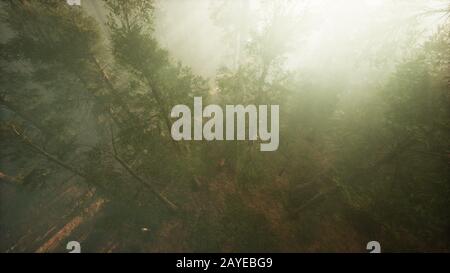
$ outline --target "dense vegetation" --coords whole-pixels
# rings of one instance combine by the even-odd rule
[[[1,132],[1,180],[27,192],[40,191],[47,187],[58,189],[62,183],[60,174],[75,175],[75,182],[93,192],[93,197],[106,199],[105,211],[97,220],[89,238],[115,234],[111,239],[117,242],[116,251],[365,251],[365,244],[372,240],[380,241],[386,251],[450,251],[450,242],[449,105],[450,24],[447,20],[431,35],[411,48],[385,77],[370,79],[358,90],[349,90],[348,78],[340,73],[316,75],[286,68],[289,34],[277,31],[279,20],[284,14],[277,14],[245,43],[239,62],[223,67],[212,80],[200,76],[173,58],[158,42],[154,34],[154,6],[152,1],[105,1],[108,18],[104,27],[80,8],[74,8],[61,1],[21,1],[2,2],[2,22],[12,35],[1,46],[0,74]],[[170,134],[171,123],[170,110],[176,104],[192,105],[194,96],[202,96],[205,104],[280,104],[280,148],[275,152],[260,152],[258,143],[251,141],[173,141]],[[88,244],[92,251],[101,250],[105,243],[99,240]],[[2,251],[11,250],[6,237],[0,237]],[[150,235],[144,240],[140,228],[150,226]],[[391,64],[380,59],[376,69],[385,69]],[[6,234],[16,228],[1,221]],[[390,57],[378,50],[378,59]],[[34,251],[38,248],[31,244],[25,250]]]

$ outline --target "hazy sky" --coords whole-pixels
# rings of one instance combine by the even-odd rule
[[[448,17],[443,17],[443,13],[430,12],[447,8],[450,4],[450,0],[282,0],[278,1],[260,0],[156,0],[155,27],[155,34],[161,45],[168,50],[173,58],[192,68],[194,72],[206,77],[213,78],[218,68],[224,65],[231,67],[239,62],[245,54],[245,45],[251,38],[253,33],[258,33],[273,20],[275,14],[279,15],[275,23],[273,39],[275,44],[286,46],[289,50],[286,55],[286,66],[290,69],[300,69],[314,73],[325,73],[329,71],[355,71],[354,66],[362,61],[371,62],[373,57],[390,59],[394,63],[394,59],[406,54],[409,47],[417,45]],[[105,20],[105,12],[91,1],[84,1],[83,4],[91,15]],[[360,67],[359,72],[364,73]]]
[[[447,7],[450,2],[441,0],[339,0],[291,1],[284,0],[274,4],[275,1],[260,1],[256,0],[240,1],[206,0],[158,0],[156,6],[156,34],[162,46],[170,50],[173,57],[192,67],[196,72],[206,76],[213,76],[217,68],[224,64],[230,64],[235,56],[237,36],[241,33],[240,41],[245,45],[246,33],[260,30],[272,17],[274,10],[280,11],[283,19],[276,29],[285,44],[289,45],[290,52],[287,56],[288,67],[320,70],[333,64],[345,65],[371,50],[392,50],[404,43],[403,39],[412,26],[429,33],[439,24],[442,14],[427,15],[428,11]],[[423,36],[416,35],[418,40]],[[238,48],[242,55],[243,49]],[[419,21],[419,26],[414,22]]]

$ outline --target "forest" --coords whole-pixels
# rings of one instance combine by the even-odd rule
[[[83,252],[367,252],[366,244],[371,241],[380,242],[382,252],[450,252],[450,2],[445,0],[275,0],[243,0],[237,1],[179,0],[81,0],[81,5],[69,5],[65,0],[2,0],[0,9],[0,252],[67,252],[68,241],[79,241]],[[171,112],[176,105],[185,105],[194,113],[194,98],[201,98],[203,106],[216,105],[223,110],[224,125],[227,105],[266,105],[265,121],[272,132],[271,138],[234,137],[219,141],[208,138],[194,140],[195,124],[206,125],[213,114],[189,118],[189,138],[174,138],[171,130],[177,119]],[[279,141],[276,149],[264,152],[262,144]],[[243,117],[244,129],[252,131],[250,116]],[[267,110],[275,105],[279,108],[279,116]]]

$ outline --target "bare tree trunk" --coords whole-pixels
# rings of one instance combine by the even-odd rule
[[[22,183],[22,181],[21,179],[16,177],[10,176],[0,171],[0,180],[8,183],[11,184],[17,185]]]

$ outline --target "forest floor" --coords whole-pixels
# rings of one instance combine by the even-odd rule
[[[2,252],[67,252],[65,245],[72,240],[80,241],[83,252],[200,252],[207,251],[230,252],[249,252],[253,251],[266,252],[276,251],[283,252],[319,252],[323,251],[365,252],[366,239],[349,221],[342,217],[326,204],[293,215],[286,207],[284,194],[289,188],[288,180],[281,175],[271,183],[249,189],[242,188],[238,184],[235,177],[224,171],[214,177],[210,177],[202,188],[194,192],[183,206],[183,215],[176,215],[168,217],[153,226],[143,226],[126,217],[122,219],[109,208],[109,202],[83,187],[72,178],[61,186],[32,193],[5,184],[1,185],[2,199],[2,233],[1,244]]]

